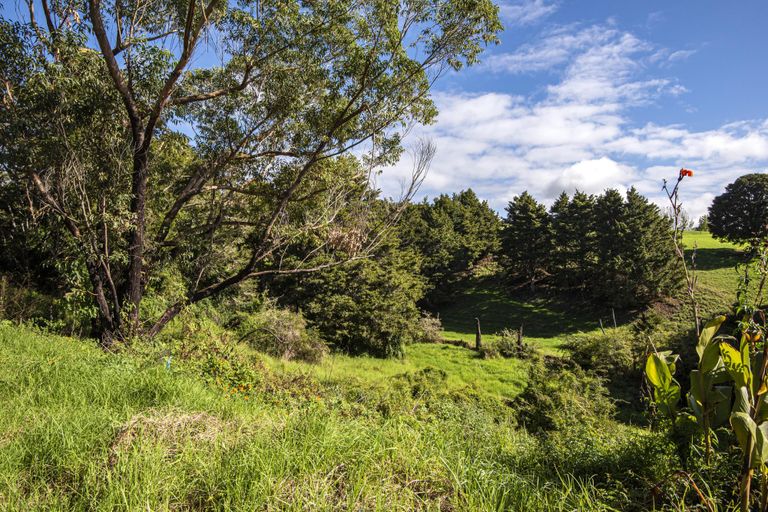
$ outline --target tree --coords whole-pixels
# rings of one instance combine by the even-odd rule
[[[597,235],[595,225],[595,197],[576,190],[573,197],[568,201],[567,195],[562,194],[553,205],[551,213],[552,221],[550,225],[553,241],[553,251],[555,280],[559,288],[566,290],[571,290],[575,289],[585,293],[594,276],[597,259],[596,250],[596,243]]]
[[[548,216],[546,208],[536,200],[525,190],[521,195],[515,197],[507,206],[502,237],[503,254],[507,261],[507,266],[510,272],[530,285],[531,289],[535,289],[535,282],[546,275],[551,247],[551,241],[548,229]]]
[[[423,296],[425,285],[423,277],[418,274],[419,257],[411,251],[402,251],[393,239],[373,257],[352,262],[343,267],[330,267],[315,273],[292,276],[278,276],[277,290],[285,292],[280,302],[300,308],[310,323],[334,349],[350,353],[368,353],[381,357],[402,356],[406,344],[418,341],[418,329],[420,314],[417,303]]]
[[[628,286],[624,295],[620,297],[619,306],[630,306],[645,305],[673,291],[677,286],[681,277],[680,272],[675,260],[672,238],[672,228],[666,217],[660,213],[659,209],[633,187],[627,191],[625,205],[626,238],[623,244],[626,255],[626,269]]]
[[[30,192],[32,215],[52,216],[51,227],[67,234],[70,256],[83,264],[100,318],[96,330],[104,342],[136,332],[157,333],[187,305],[214,297],[249,279],[269,274],[313,271],[302,258],[290,269],[281,264],[280,253],[300,240],[312,254],[326,250],[339,230],[361,225],[351,214],[365,215],[365,201],[359,199],[371,171],[400,157],[400,127],[432,121],[436,112],[428,93],[432,82],[445,70],[476,62],[483,45],[495,41],[500,27],[496,8],[489,0],[412,2],[267,0],[230,3],[219,0],[151,3],[91,0],[85,3],[41,1],[44,18],[40,23],[31,4],[25,23],[0,22],[5,51],[0,70],[4,85],[0,115],[0,187],[9,182]],[[184,275],[186,290],[157,318],[142,318],[140,306],[148,285],[168,265]],[[369,147],[363,167],[337,158],[354,148]],[[379,238],[374,233],[360,234],[364,240],[354,257],[364,257]],[[415,188],[406,186],[406,200]]]
[[[404,247],[409,247],[420,254],[423,262],[421,270],[429,284],[428,300],[432,303],[438,302],[448,293],[453,284],[482,259],[497,253],[500,246],[500,237],[501,223],[497,215],[490,207],[486,201],[482,201],[469,189],[450,196],[445,194],[439,196],[430,203],[425,200],[421,203],[411,205],[407,208],[399,225],[398,232]]]
[[[597,262],[594,275],[600,279],[590,280],[590,287],[597,302],[607,303],[613,306],[620,306],[622,301],[621,295],[628,294],[631,286],[628,277],[628,266],[633,255],[627,242],[630,233],[630,229],[627,223],[627,211],[621,194],[614,189],[608,189],[598,197],[595,203],[594,214]]]
[[[723,239],[737,244],[744,243],[756,244],[768,236],[768,174],[754,173],[741,176],[732,183],[727,186],[725,192],[715,198],[708,212],[709,230],[715,238]]]
[[[709,228],[708,215],[703,215],[699,217],[698,222],[696,228],[697,231],[709,231]]]

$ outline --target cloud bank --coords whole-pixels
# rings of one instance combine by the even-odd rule
[[[633,186],[663,206],[662,179],[675,179],[677,170],[684,166],[699,171],[683,187],[684,206],[694,217],[705,213],[712,197],[740,174],[765,169],[768,162],[768,120],[746,120],[696,132],[682,125],[632,124],[630,110],[682,95],[688,90],[677,79],[664,75],[670,63],[689,57],[692,51],[672,51],[658,47],[610,24],[583,27],[575,25],[547,29],[536,42],[520,46],[514,52],[492,55],[477,73],[503,74],[511,78],[524,73],[543,73],[548,79],[541,95],[522,96],[501,92],[470,93],[462,92],[436,92],[434,97],[440,112],[436,125],[416,128],[408,137],[429,137],[437,145],[437,154],[421,192],[427,197],[471,187],[500,211],[511,198],[526,190],[549,204],[561,191],[598,193],[608,187],[624,190]],[[386,193],[408,173],[411,163],[404,161],[383,173],[382,187]],[[545,11],[543,2],[528,2]]]

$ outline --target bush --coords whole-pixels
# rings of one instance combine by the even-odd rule
[[[428,313],[424,313],[419,320],[418,327],[418,341],[429,343],[439,343],[443,342],[442,334],[442,324],[439,318]]]
[[[239,337],[239,341],[246,342],[255,349],[273,356],[288,360],[296,359],[314,363],[320,362],[328,352],[328,348],[315,332],[307,327],[306,321],[301,314],[285,309],[278,308],[268,302],[261,310],[255,313],[242,315],[239,319],[236,333]]]
[[[571,428],[575,425],[598,425],[616,414],[616,407],[600,377],[586,372],[566,360],[558,361],[545,359],[532,365],[529,371],[527,388],[511,402],[518,412],[518,421],[532,432],[543,432]]]
[[[639,375],[640,369],[640,362],[645,354],[645,343],[630,332],[628,328],[615,328],[605,332],[589,333],[580,333],[568,337],[564,347],[570,351],[572,359],[583,369],[593,371],[599,376],[612,380],[626,378],[633,375]]]
[[[497,338],[494,342],[488,343],[482,347],[481,353],[484,358],[488,358],[497,357],[527,359],[533,357],[536,353],[535,347],[523,341],[518,331],[505,328],[496,334]]]

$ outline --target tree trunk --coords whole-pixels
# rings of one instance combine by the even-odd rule
[[[143,269],[145,242],[146,204],[148,161],[148,148],[144,147],[143,141],[134,141],[139,148],[134,158],[134,166],[132,190],[131,211],[134,216],[129,242],[129,263],[126,287],[126,297],[122,300],[123,304],[128,304],[129,328],[135,332],[139,324],[139,308],[143,293]]]

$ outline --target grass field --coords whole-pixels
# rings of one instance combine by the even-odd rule
[[[327,384],[357,382],[378,385],[383,385],[394,376],[408,372],[413,372],[432,367],[445,371],[447,375],[446,385],[450,390],[469,389],[498,398],[511,398],[522,390],[526,382],[527,364],[517,359],[481,359],[475,351],[465,348],[447,344],[415,344],[407,347],[404,359],[381,359],[363,356],[355,357],[340,355],[332,355],[316,366],[297,362],[290,362],[268,358],[268,365],[272,368],[284,372],[308,374]]]
[[[702,295],[730,303],[735,298],[735,290],[738,283],[738,274],[735,267],[742,259],[742,252],[740,248],[733,244],[716,240],[707,232],[691,231],[684,233],[683,239],[689,259],[695,246],[696,253],[695,262],[699,285]]]
[[[90,341],[40,335],[0,322],[0,500],[1,510],[90,510],[94,511],[237,510],[329,511],[334,510],[398,511],[421,510],[613,510],[603,501],[608,494],[596,487],[590,470],[578,470],[580,457],[564,457],[558,468],[542,464],[540,442],[507,419],[510,408],[476,401],[468,395],[446,395],[440,386],[399,388],[392,384],[378,391],[351,381],[339,393],[335,385],[305,388],[266,388],[234,396],[208,385],[185,371],[125,355],[104,354]],[[624,468],[624,453],[652,435],[635,428],[608,421],[605,439],[590,438],[588,457],[602,468]],[[394,368],[360,360],[363,368],[384,378]],[[414,362],[439,356],[420,346],[411,355]],[[433,347],[445,361],[453,360],[456,349]],[[354,362],[335,358],[338,367]],[[578,478],[567,471],[586,471]]]
[[[513,359],[482,359],[472,350],[448,344],[416,344],[407,347],[405,359],[393,360],[332,355],[316,366],[258,356],[265,366],[263,378],[276,380],[261,388],[232,395],[203,381],[181,362],[168,369],[160,360],[124,354],[104,354],[92,341],[40,335],[0,321],[0,510],[17,510],[611,510],[604,499],[625,499],[611,492],[616,482],[609,477],[601,491],[592,475],[607,468],[614,472],[646,460],[631,450],[647,453],[642,443],[650,442],[652,432],[606,419],[599,430],[562,440],[556,467],[542,463],[541,453],[553,457],[553,447],[516,427],[506,404],[525,387],[529,362]],[[544,352],[562,354],[560,346],[570,334],[599,330],[598,318],[611,325],[610,311],[594,313],[559,302],[507,297],[492,280],[483,280],[466,289],[450,307],[440,311],[447,338],[474,341],[474,316],[480,317],[487,341],[498,329],[524,327],[526,338]],[[715,241],[706,233],[686,233],[686,244],[696,245],[701,290],[717,308],[729,304],[737,278],[733,267],[740,256],[736,247]],[[428,367],[443,371],[445,378],[431,383],[410,379]]]

